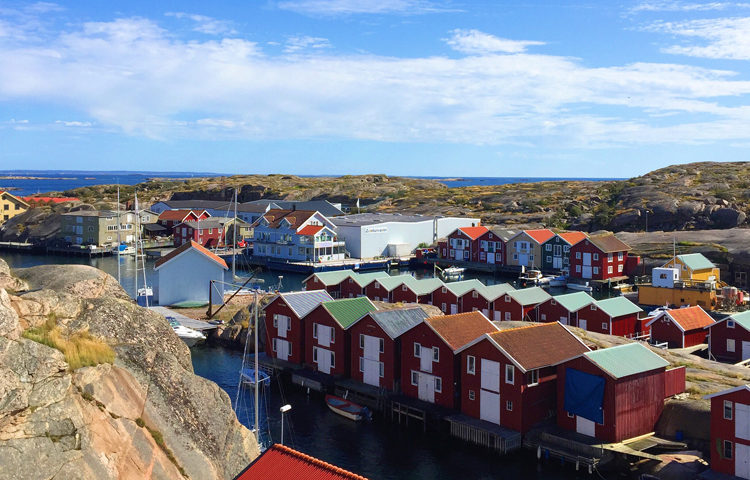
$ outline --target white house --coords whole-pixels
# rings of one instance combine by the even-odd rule
[[[158,287],[156,293],[159,305],[167,306],[183,303],[209,303],[210,280],[224,281],[224,274],[228,267],[225,261],[197,243],[190,241],[177,248],[165,256],[156,261],[154,268],[158,275]],[[220,283],[215,293],[220,296],[224,289]]]
[[[316,211],[271,209],[267,212],[253,224],[254,229],[253,236],[253,257],[264,258],[276,261],[301,261],[316,262],[336,260],[343,260],[345,256],[345,244],[337,238],[333,223],[323,215]]]

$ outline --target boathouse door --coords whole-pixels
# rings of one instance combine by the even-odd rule
[[[287,361],[289,356],[290,345],[288,341],[279,339],[276,340],[277,348],[277,356],[279,360]]]
[[[595,436],[595,423],[591,420],[584,418],[580,416],[576,416],[576,432],[593,437]]]
[[[566,325],[568,325],[568,317],[566,316],[561,316],[559,320],[561,324]]]
[[[750,440],[750,405],[735,403],[735,437],[739,439]]]
[[[434,403],[435,380],[433,376],[425,373],[419,372],[418,377],[418,398],[423,401]]]
[[[500,396],[499,392],[500,380],[500,363],[485,359],[481,359],[481,378],[480,401],[480,419],[500,425]]]
[[[519,254],[518,257],[518,265],[524,266],[528,266],[529,256],[528,254]]]
[[[750,479],[750,446],[737,442],[735,444],[735,471],[734,475],[739,478]]]
[[[582,278],[588,278],[588,279],[592,278],[592,267],[591,262],[592,254],[588,252],[584,252],[583,255]]]
[[[380,354],[380,338],[368,335],[364,335],[364,348],[363,371],[363,379],[364,383],[375,386],[380,386],[380,364],[379,360]]]
[[[742,360],[745,360],[750,358],[750,342],[744,341],[742,341]]]
[[[583,319],[579,319],[578,322],[578,328],[582,329],[583,330],[587,330],[587,320]]]
[[[326,349],[318,348],[317,359],[318,370],[323,373],[330,374],[331,368],[331,362],[332,352]]]

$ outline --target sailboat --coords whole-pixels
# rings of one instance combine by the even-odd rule
[[[135,239],[135,283],[136,301],[140,306],[149,307],[150,304],[153,304],[153,289],[147,284],[145,259],[142,236],[140,230],[140,214],[136,191],[134,204],[135,208],[135,228],[136,232]],[[143,285],[140,289],[138,286],[139,256],[141,261],[141,269],[143,273]]]

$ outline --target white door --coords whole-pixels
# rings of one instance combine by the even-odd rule
[[[481,387],[482,389],[494,392],[499,392],[500,378],[500,366],[499,362],[492,361],[485,359],[481,359],[480,369],[481,377]]]
[[[735,403],[735,437],[744,440],[750,440],[750,405]]]
[[[372,360],[379,360],[380,356],[380,339],[381,338],[367,335],[364,335],[364,358]]]
[[[330,343],[331,335],[331,328],[327,326],[318,324],[317,329],[318,344],[324,347],[329,347],[331,342]]]
[[[331,368],[331,351],[323,348],[317,348],[317,360],[318,370],[323,373],[330,374]]]
[[[562,269],[562,257],[553,257],[553,268],[556,269]]]
[[[739,443],[735,443],[735,476],[745,479],[750,479],[750,446]]]
[[[363,378],[364,383],[375,386],[380,386],[380,363],[379,361],[366,358],[363,359],[364,364],[363,367],[364,367]]]
[[[750,358],[750,342],[744,341],[742,341],[742,360],[746,360],[746,359]]]
[[[583,252],[583,257],[582,278],[592,278],[591,253]]]
[[[489,318],[489,310],[487,309],[482,309],[482,313],[487,317]]]
[[[528,254],[519,254],[518,257],[518,265],[527,266],[528,266],[529,256]]]
[[[287,338],[287,326],[290,322],[290,318],[280,314],[277,318],[277,327],[278,337],[283,338]]]
[[[568,317],[566,316],[561,316],[559,320],[563,325],[567,325],[568,323]]]
[[[494,311],[493,320],[496,321],[500,321],[502,320],[501,316],[501,312],[499,311]]]
[[[579,319],[578,322],[578,327],[584,330],[587,330],[587,320],[581,319]]]
[[[457,314],[458,312],[458,305],[456,304],[451,304],[450,307],[451,314]]]
[[[595,423],[588,419],[576,415],[576,432],[593,437],[595,436]]]
[[[586,266],[591,266],[591,261],[592,257],[591,253],[584,252],[583,255],[583,265]]]
[[[463,260],[463,250],[456,249],[455,252],[455,259],[458,260]]]
[[[495,262],[495,254],[493,253],[488,253],[487,256],[487,262],[490,264],[494,264]]]
[[[480,419],[500,425],[500,397],[499,393],[492,392],[482,389],[480,392]]]
[[[433,360],[432,355],[432,349],[423,347],[420,350],[420,371],[431,373],[432,371],[432,364]]]
[[[429,402],[434,404],[434,393],[435,381],[433,376],[431,375],[419,372],[418,375],[418,399]]]
[[[592,267],[590,266],[583,266],[582,269],[582,278],[591,279],[592,277]]]
[[[289,357],[289,342],[285,340],[278,339],[276,340],[277,346],[277,355],[278,359],[282,360],[287,361]]]

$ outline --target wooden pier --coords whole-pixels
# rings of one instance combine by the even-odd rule
[[[486,421],[480,420],[461,414],[456,414],[445,418],[450,424],[450,434],[454,437],[475,445],[481,446],[497,452],[501,454],[505,454],[521,448],[522,444],[522,437],[520,432],[514,431]]]
[[[358,404],[369,407],[372,410],[378,412],[385,412],[387,403],[388,393],[385,389],[366,384],[361,383],[351,379],[341,379],[334,382],[334,394],[352,401]]]

